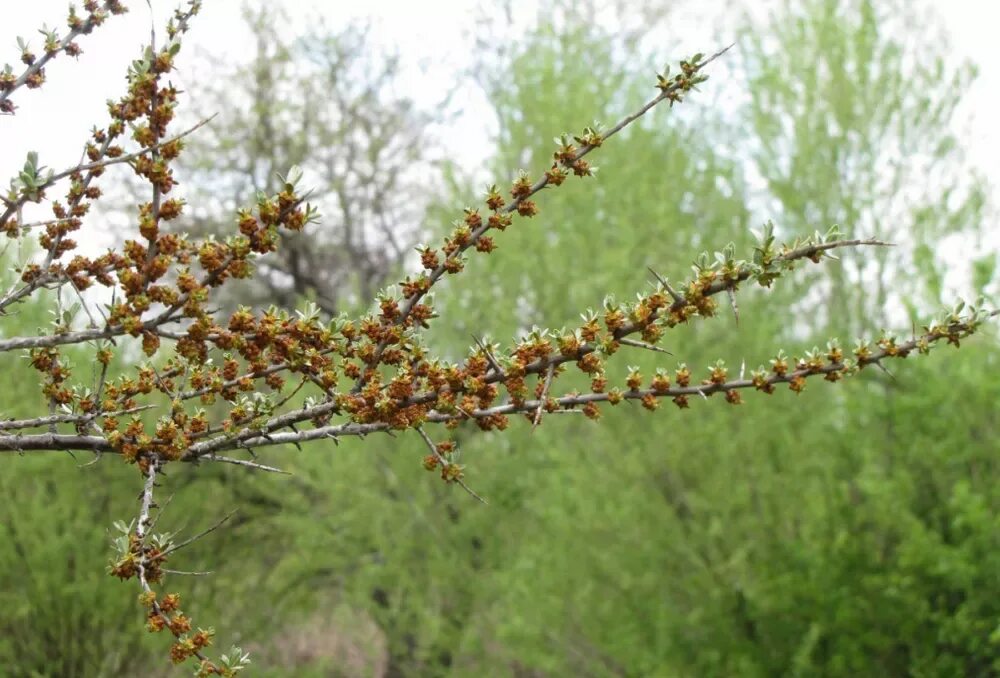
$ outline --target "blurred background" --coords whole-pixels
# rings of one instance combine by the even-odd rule
[[[276,173],[300,164],[325,218],[284,243],[253,283],[234,289],[223,303],[294,307],[311,299],[327,314],[362,312],[375,293],[412,269],[414,245],[436,242],[489,183],[547,167],[553,137],[599,120],[609,125],[647,100],[663,64],[735,42],[697,95],[672,110],[656,110],[598,151],[599,175],[542,195],[540,217],[507,230],[494,256],[474,258],[463,275],[441,287],[432,337],[442,356],[459,357],[477,333],[505,343],[530,326],[567,327],[610,294],[626,299],[649,284],[648,268],[683,278],[700,250],[752,248],[750,230],[769,218],[788,240],[838,223],[847,235],[891,240],[897,247],[853,253],[740,296],[740,323],[728,315],[675,330],[662,342],[675,356],[628,356],[647,375],[658,366],[766,363],[780,348],[794,355],[837,336],[846,346],[887,326],[905,335],[958,297],[997,300],[998,56],[985,29],[993,3],[835,0],[740,2],[464,2],[424,3],[207,2],[180,54],[181,128],[214,113],[215,121],[192,137],[176,171],[188,208],[178,227],[203,234],[229,232],[236,207],[277,186]],[[234,520],[185,552],[176,566],[213,574],[171,580],[196,624],[216,626],[220,649],[237,642],[253,653],[253,674],[269,676],[1000,676],[1000,389],[997,332],[988,327],[957,351],[945,349],[837,384],[811,383],[802,394],[749,395],[741,407],[695,400],[690,410],[607,407],[600,422],[554,417],[533,433],[520,421],[503,434],[457,430],[470,484],[491,503],[483,506],[420,469],[423,442],[410,436],[266,450],[261,458],[294,472],[287,478],[209,466],[171,469],[165,491],[175,494],[161,528],[195,533],[237,507]],[[93,465],[56,453],[0,462],[0,675],[23,676],[172,676],[162,638],[146,635],[134,587],[105,575],[112,521],[135,513],[136,471],[109,457]],[[131,14],[85,40],[79,65],[58,58],[42,91],[18,95],[19,115],[0,121],[0,171],[9,178],[31,149],[54,168],[75,164],[90,126],[105,124],[104,100],[121,94],[126,65],[149,35],[150,7],[131,2]],[[95,251],[134,236],[136,189],[126,172],[107,173],[103,207],[88,223]],[[5,12],[1,61],[17,59],[14,35],[61,22],[65,3],[40,1]],[[25,417],[41,403],[32,371],[6,364],[0,415]],[[30,332],[47,321],[47,306],[28,303],[4,323],[4,332]],[[151,9],[160,26],[173,6],[154,0]]]

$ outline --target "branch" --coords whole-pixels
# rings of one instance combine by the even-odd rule
[[[463,476],[462,467],[446,459],[440,452],[435,444],[425,432],[422,427],[417,427],[416,430],[430,449],[433,456],[442,467],[442,477],[451,482],[457,483],[471,496],[485,505],[489,505],[487,501],[468,487],[463,480]]]
[[[44,81],[44,66],[63,51],[76,57],[81,51],[74,41],[77,37],[91,33],[95,27],[100,26],[106,18],[105,11],[115,15],[123,14],[126,10],[118,0],[106,0],[103,4],[103,12],[94,12],[89,14],[86,20],[78,20],[64,38],[47,48],[39,59],[30,58],[27,68],[12,82],[0,79],[0,113],[13,113],[14,107],[8,97],[15,91],[26,84],[29,88],[38,88]]]
[[[678,79],[662,86],[659,94],[648,101],[635,112],[626,116],[604,133],[594,136],[593,141],[573,150],[571,157],[566,160],[577,163],[607,140],[641,117],[658,104],[666,100],[678,101],[680,94],[691,89],[699,71],[730,49],[731,44],[705,59],[687,66],[690,71],[688,80]],[[465,251],[475,246],[491,227],[491,220],[485,220],[471,232],[470,237],[442,262],[435,267],[427,277],[427,284],[417,291],[405,301],[398,318],[388,324],[402,327],[406,325],[414,309],[432,288],[449,269],[449,261],[458,260]],[[509,204],[495,211],[499,215],[507,215],[519,211],[519,207],[543,189],[553,183],[551,174],[547,173],[525,190],[518,192],[516,198]],[[389,343],[386,339],[378,344],[370,364],[377,365]],[[354,393],[359,392],[367,379],[363,374],[356,382]],[[562,182],[561,178],[555,185]]]
[[[698,385],[674,386],[657,389],[637,389],[619,392],[570,394],[554,399],[558,408],[571,411],[576,407],[617,400],[642,400],[646,398],[673,398],[697,395],[706,398],[716,393],[751,389],[770,392],[768,387],[784,383],[795,384],[812,377],[821,376],[832,382],[870,365],[878,365],[887,358],[904,358],[913,351],[926,352],[933,345],[943,340],[954,345],[974,332],[983,319],[995,317],[1000,310],[960,319],[943,326],[934,326],[923,334],[902,343],[886,342],[885,346],[876,350],[860,349],[855,361],[833,361],[771,375],[765,378],[726,380]],[[258,430],[248,430],[192,444],[182,459],[186,461],[194,461],[202,457],[211,458],[219,452],[255,447],[265,447],[352,436],[362,437],[374,433],[392,433],[392,426],[384,422],[364,423],[349,422],[300,431],[273,432],[296,423],[328,415],[337,409],[337,403],[324,403],[314,407],[302,409],[270,419]],[[103,437],[38,434],[34,435],[0,436],[0,451],[84,450],[115,452]],[[452,413],[429,409],[423,419],[428,423],[446,423],[468,419],[482,420],[499,415],[526,413],[534,414],[546,404],[542,398]],[[427,400],[429,396],[420,396],[420,400]]]

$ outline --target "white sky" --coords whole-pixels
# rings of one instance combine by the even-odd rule
[[[19,90],[13,99],[19,108],[16,116],[0,116],[0,186],[6,186],[29,150],[38,150],[43,164],[59,169],[75,164],[92,124],[106,124],[105,100],[121,95],[125,67],[149,37],[151,11],[144,1],[129,0],[130,14],[111,19],[105,27],[79,41],[84,51],[78,63],[62,56],[49,65],[47,86],[35,92]],[[371,16],[375,39],[400,50],[406,64],[430,63],[428,71],[414,70],[414,93],[436,101],[455,83],[446,63],[458,68],[466,65],[477,2],[457,0],[370,0],[360,3],[337,0],[322,2],[271,1],[285,7],[299,26],[317,9],[334,25],[350,17]],[[970,122],[967,132],[969,158],[989,176],[996,196],[1000,180],[1000,133],[996,121],[1000,120],[1000,51],[994,29],[1000,25],[1000,0],[935,0],[952,37],[956,57],[968,58],[980,66],[980,75],[972,91],[967,94],[963,113]],[[250,47],[249,36],[238,17],[241,0],[207,0],[185,41],[175,81],[184,86],[185,60],[197,48],[237,55]],[[15,38],[19,33],[38,47],[43,39],[36,31],[44,24],[64,26],[67,0],[2,0],[4,21],[0,31],[0,63],[17,63],[18,53]],[[698,3],[698,12],[679,10],[671,18],[676,33],[686,35],[688,44],[671,46],[665,60],[716,45],[719,22],[698,20],[706,15],[732,16],[731,3],[720,0]],[[449,134],[452,155],[471,171],[477,169],[488,150],[490,120],[477,119],[475,100],[471,101],[472,114],[464,115]],[[151,0],[158,30],[179,0]],[[757,8],[770,3],[753,0]]]

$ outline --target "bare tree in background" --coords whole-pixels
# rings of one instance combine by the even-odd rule
[[[229,231],[235,207],[253,200],[258,191],[269,195],[279,190],[277,173],[295,164],[310,168],[311,198],[323,210],[323,221],[284,241],[281,254],[261,265],[258,277],[233,288],[228,303],[293,305],[301,297],[314,301],[326,315],[335,315],[345,306],[372,299],[415,243],[424,212],[425,195],[416,184],[427,185],[427,173],[434,171],[432,127],[442,116],[423,109],[399,90],[402,66],[396,56],[375,51],[368,26],[354,23],[336,31],[320,22],[305,35],[289,40],[282,35],[276,9],[246,8],[243,16],[257,39],[252,60],[229,67],[225,56],[211,56],[213,73],[231,71],[230,76],[199,80],[192,93],[202,117],[218,113],[203,135],[191,140],[187,157],[188,188],[203,198],[184,228],[201,235]]]

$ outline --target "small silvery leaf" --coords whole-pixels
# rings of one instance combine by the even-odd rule
[[[295,187],[302,178],[303,174],[301,167],[297,165],[292,165],[283,181],[286,185],[286,189]]]

